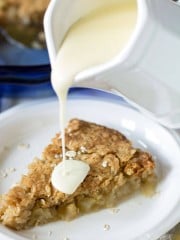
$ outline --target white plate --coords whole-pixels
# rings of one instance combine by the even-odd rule
[[[157,164],[157,172],[160,177],[157,192],[152,198],[147,198],[139,194],[120,204],[118,213],[113,214],[108,210],[103,210],[99,212],[80,217],[75,220],[68,223],[60,221],[37,227],[24,231],[16,232],[0,225],[0,239],[33,239],[36,235],[39,240],[62,240],[66,237],[71,240],[78,240],[82,239],[91,240],[120,240],[154,240],[174,226],[180,219],[180,189],[178,185],[180,182],[180,153],[179,146],[172,134],[167,130],[138,112],[128,107],[109,100],[98,98],[92,96],[84,98],[80,97],[70,98],[68,102],[69,118],[75,117],[91,121],[111,127],[121,131],[130,139],[132,140],[135,146],[139,146],[148,150],[155,156]],[[34,156],[39,156],[41,152],[58,130],[58,103],[54,100],[47,102],[41,102],[37,104],[29,105],[25,105],[8,111],[0,116],[0,172],[8,171],[8,176],[0,180],[0,193],[7,192],[11,185],[20,179],[21,174],[25,172],[28,164]],[[104,228],[105,223],[110,225],[110,230],[105,232]],[[19,146],[22,144],[29,144],[29,148]],[[11,172],[9,168],[16,168],[16,171]]]

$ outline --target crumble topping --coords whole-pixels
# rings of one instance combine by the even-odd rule
[[[46,47],[45,41],[45,37],[43,29],[43,19],[45,11],[50,1],[51,0],[30,0],[26,1],[22,0],[0,0],[0,27],[6,30],[11,37],[20,42],[30,47],[38,49]]]
[[[104,227],[104,231],[109,231],[110,229],[111,228],[109,224],[105,224]]]
[[[65,157],[71,158],[75,158],[76,156],[76,152],[74,151],[67,151],[65,155],[67,156]]]

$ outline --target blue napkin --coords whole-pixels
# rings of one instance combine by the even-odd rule
[[[39,50],[33,49],[28,48],[18,42],[14,40],[2,29],[0,29],[0,98],[7,98],[31,97],[36,98],[45,97],[49,96],[54,95],[50,82],[50,75],[51,69],[50,67],[48,54],[46,49]]]

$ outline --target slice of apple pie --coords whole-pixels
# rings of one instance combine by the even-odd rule
[[[155,164],[150,154],[137,149],[133,148],[131,142],[126,139],[127,138],[117,131],[106,127],[76,119],[72,119],[69,123],[66,129],[66,150],[67,158],[74,158],[88,163],[90,167],[90,171],[85,179],[72,195],[68,195],[56,190],[51,183],[51,174],[55,166],[62,160],[61,141],[59,133],[45,149],[41,159],[36,159],[30,164],[28,174],[23,176],[19,184],[15,186],[6,194],[1,197],[0,204],[0,221],[5,225],[14,229],[18,230],[60,219],[63,220],[70,220],[82,214],[104,208],[113,207],[118,204],[122,197],[133,192],[138,189],[146,182],[154,181],[155,176],[154,172]]]

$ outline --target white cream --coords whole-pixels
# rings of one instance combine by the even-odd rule
[[[87,175],[90,169],[89,165],[81,161],[75,160],[67,160],[62,164],[58,164],[53,171],[51,179],[54,187],[58,190],[67,194],[72,194],[77,188]]]
[[[55,168],[52,174],[52,183],[55,188],[65,193],[73,193],[79,185],[84,179],[88,173],[89,166],[85,163],[75,160],[66,160],[65,149],[65,136],[64,131],[66,124],[66,103],[68,90],[72,86],[75,76],[82,71],[86,69],[106,62],[114,57],[123,49],[133,30],[136,22],[136,0],[131,0],[127,1],[119,1],[118,3],[94,11],[74,24],[68,32],[58,53],[55,63],[52,67],[52,78],[51,78],[53,87],[59,99],[60,107],[60,125],[62,144],[63,161]]]

